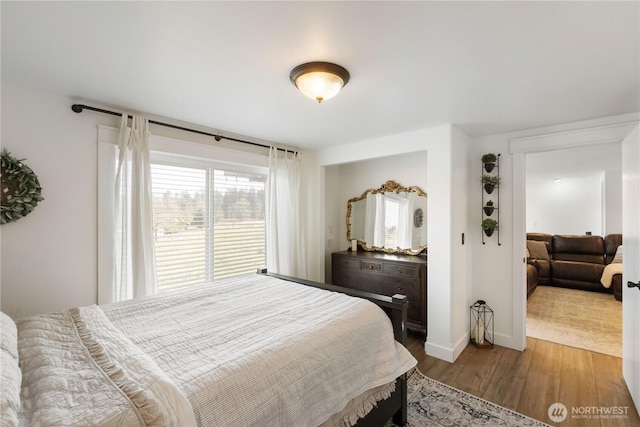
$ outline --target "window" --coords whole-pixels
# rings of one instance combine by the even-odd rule
[[[260,168],[246,168],[169,156],[153,154],[151,168],[152,180],[154,239],[158,287],[159,293],[215,279],[250,273],[266,265],[265,192],[266,172]]]
[[[384,221],[385,225],[384,228],[385,232],[384,239],[384,247],[389,248],[393,248],[397,247],[398,235],[398,222],[400,205],[399,201],[385,196],[384,203]]]

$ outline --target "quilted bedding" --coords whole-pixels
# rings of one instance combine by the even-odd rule
[[[260,275],[251,275],[215,282],[187,291],[99,307],[94,306],[28,318],[18,323],[20,354],[23,379],[20,419],[23,425],[73,425],[280,426],[316,426],[327,422],[337,425],[350,425],[372,407],[374,402],[389,395],[395,378],[412,368],[416,362],[406,349],[394,341],[391,323],[382,310],[368,301]]]

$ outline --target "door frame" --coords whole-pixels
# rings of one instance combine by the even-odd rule
[[[513,255],[513,283],[521,283],[514,287],[512,306],[513,349],[524,350],[526,346],[526,304],[527,300],[526,283],[526,260],[525,256],[526,236],[526,154],[538,152],[554,151],[564,149],[620,142],[640,123],[640,116],[636,113],[574,124],[574,129],[547,132],[534,135],[509,139],[509,151],[512,156],[512,175],[513,193],[512,197],[513,227],[512,241]]]

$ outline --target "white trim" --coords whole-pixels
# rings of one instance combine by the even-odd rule
[[[98,125],[98,143],[106,143],[116,145],[118,145],[119,128],[108,126],[102,125]]]
[[[519,350],[524,350],[526,346],[526,317],[523,313],[526,313],[527,290],[525,258],[526,232],[526,169],[525,154],[521,152],[512,154],[512,213],[513,217],[512,230],[512,247],[514,267],[512,271],[512,281],[515,285],[512,294],[512,334],[510,347]]]
[[[431,343],[427,341],[424,346],[426,354],[433,357],[452,363],[454,362],[458,354],[454,349],[445,347]]]
[[[470,342],[470,332],[468,331],[457,340],[453,347],[449,348],[434,344],[427,341],[424,346],[426,353],[430,356],[452,363],[458,358]]]
[[[170,165],[189,167],[200,166],[198,167],[230,170],[240,172],[261,174],[266,176],[268,173],[268,167],[264,166],[257,166],[250,164],[241,164],[233,162],[227,162],[209,158],[184,156],[163,151],[158,151],[152,150],[151,155],[151,159],[153,163],[158,163]]]
[[[509,144],[510,154],[518,153],[539,152],[584,146],[620,142],[625,138],[638,123],[638,121],[625,122],[582,129],[580,129],[516,138],[509,139]]]
[[[242,150],[216,145],[206,142],[184,139],[178,139],[160,135],[152,134],[150,140],[150,150],[154,152],[160,152],[169,153],[182,156],[189,158],[206,159],[210,159],[220,163],[240,165],[249,165],[268,168],[268,159],[267,152],[263,149],[259,152]],[[98,125],[98,142],[117,145],[118,141],[119,129],[110,126]]]
[[[115,226],[114,216],[115,212],[115,190],[114,185],[115,181],[117,156],[117,146],[107,142],[101,142],[99,136],[97,167],[98,178],[97,183],[97,220],[98,228],[97,267],[98,301],[99,305],[113,301],[114,297],[111,293],[114,281],[114,270],[115,244],[113,231]]]

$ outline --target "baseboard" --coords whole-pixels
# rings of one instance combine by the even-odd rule
[[[511,335],[499,334],[494,334],[494,338],[495,342],[494,344],[499,346],[517,350],[521,350],[515,346],[513,338]]]
[[[470,342],[470,335],[465,334],[457,340],[456,344],[452,347],[447,347],[428,342],[430,341],[425,342],[425,350],[427,355],[452,363],[456,360]],[[494,334],[494,345],[504,347],[521,351],[521,349],[515,347],[513,337],[509,335],[501,334]]]
[[[453,363],[466,347],[469,342],[469,335],[465,334],[458,339],[453,347],[447,347],[428,342],[430,341],[425,342],[425,350],[427,355],[452,363]]]

